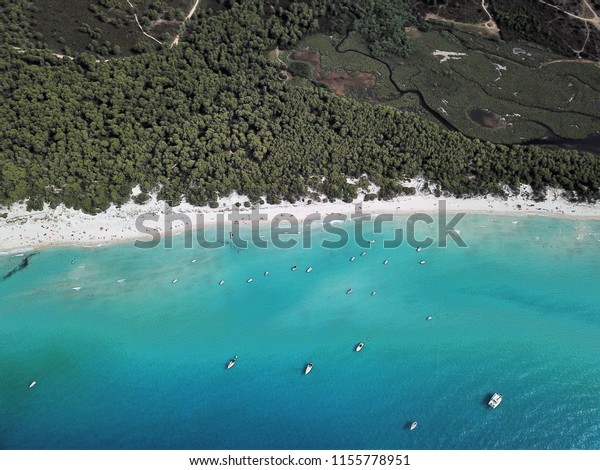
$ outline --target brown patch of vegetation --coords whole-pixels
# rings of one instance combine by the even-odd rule
[[[311,50],[294,51],[291,57],[292,59],[308,63],[313,68],[313,75],[316,80],[329,86],[338,96],[346,96],[348,87],[356,88],[363,91],[374,87],[377,82],[377,77],[374,73],[360,72],[353,75],[349,72],[345,70],[336,70],[331,72],[326,75],[322,74],[320,52]]]

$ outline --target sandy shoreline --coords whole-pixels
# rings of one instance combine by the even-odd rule
[[[111,206],[107,211],[93,216],[62,206],[52,209],[47,206],[40,212],[28,212],[23,204],[16,204],[9,208],[0,209],[0,213],[7,212],[8,217],[0,220],[0,253],[17,253],[52,246],[73,245],[90,247],[137,240],[147,241],[151,238],[136,228],[136,220],[139,216],[152,214],[158,221],[145,221],[143,226],[156,229],[165,234],[165,204],[154,197],[141,206],[130,202],[120,207]],[[446,198],[439,199],[430,194],[399,197],[389,201],[375,201],[363,202],[363,213],[402,215],[417,213],[426,213],[436,219],[441,201],[445,201],[447,213],[464,212],[470,214],[516,216],[540,216],[589,220],[600,220],[600,204],[573,204],[563,199],[558,191],[549,191],[546,201],[537,203],[527,198],[527,189],[519,196],[512,197],[507,200],[488,196],[468,199]],[[272,220],[278,215],[291,214],[300,221],[312,214],[317,214],[321,221],[329,214],[353,214],[357,203],[362,202],[362,194],[351,204],[340,202],[302,202],[260,206],[260,213],[267,220]],[[190,219],[189,225],[177,221],[173,226],[173,234],[196,228],[197,214],[202,214],[204,226],[215,225],[218,214],[224,214],[226,226],[231,224],[228,217],[236,203],[241,203],[240,214],[250,214],[250,209],[242,207],[247,198],[235,194],[219,201],[219,208],[197,207],[184,203],[172,209],[173,214],[186,214]]]

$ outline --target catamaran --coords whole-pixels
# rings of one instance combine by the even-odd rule
[[[494,393],[488,403],[489,406],[493,409],[497,408],[500,403],[501,403],[503,398],[500,394],[496,393]]]

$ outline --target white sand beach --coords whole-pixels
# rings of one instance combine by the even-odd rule
[[[16,204],[8,208],[0,208],[0,213],[7,213],[7,218],[0,218],[0,253],[15,253],[49,246],[64,245],[99,246],[111,243],[147,240],[151,238],[136,228],[136,219],[144,214],[158,216],[157,222],[146,220],[144,226],[165,232],[165,204],[154,196],[150,201],[142,205],[129,202],[120,207],[112,206],[105,212],[95,215],[91,215],[59,205],[55,210],[46,206],[43,211],[28,212],[24,203]],[[363,193],[351,204],[340,202],[317,202],[307,199],[293,204],[285,203],[275,205],[265,204],[260,206],[260,212],[266,220],[272,220],[279,214],[290,214],[302,221],[310,214],[318,214],[322,220],[329,214],[351,214],[355,212],[355,204],[362,202],[364,213],[382,213],[402,215],[416,213],[426,213],[435,218],[440,206],[441,201],[445,201],[447,213],[462,212],[476,214],[490,214],[520,216],[538,215],[542,216],[600,220],[600,204],[573,204],[564,199],[559,191],[549,190],[545,202],[535,202],[528,197],[529,189],[523,186],[521,195],[504,199],[490,196],[465,199],[449,197],[438,198],[428,192],[424,195],[419,191],[420,181],[414,181],[417,195],[400,197],[387,201],[364,201]],[[171,209],[175,215],[179,213],[188,215],[192,222],[187,226],[182,222],[174,222],[173,233],[194,228],[197,214],[203,214],[205,226],[216,223],[217,214],[224,214],[226,223],[231,223],[227,217],[235,203],[242,203],[241,214],[250,214],[250,209],[242,207],[247,197],[234,194],[220,200],[218,208],[196,207],[185,202]]]

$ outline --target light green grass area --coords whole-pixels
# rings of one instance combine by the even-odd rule
[[[509,42],[458,31],[432,31],[425,32],[412,31],[413,53],[407,58],[390,57],[385,60],[393,70],[393,80],[402,91],[419,90],[423,96],[425,103],[460,131],[472,137],[503,143],[516,143],[541,137],[550,129],[557,135],[565,138],[580,139],[600,130],[600,68],[590,63],[566,61],[558,55],[528,42]],[[338,69],[353,71],[377,72],[380,76],[376,90],[377,100],[407,111],[424,111],[413,94],[402,97],[389,80],[386,66],[373,59],[354,52],[339,53],[334,46],[340,39],[317,34],[305,38],[298,47],[318,50],[321,54],[323,71],[327,72]],[[473,121],[468,112],[477,108],[490,110],[501,118],[497,128],[487,128]],[[340,51],[355,50],[368,52],[367,45],[359,34],[353,33],[340,45]],[[464,54],[442,62],[443,56],[434,56],[436,51]]]

